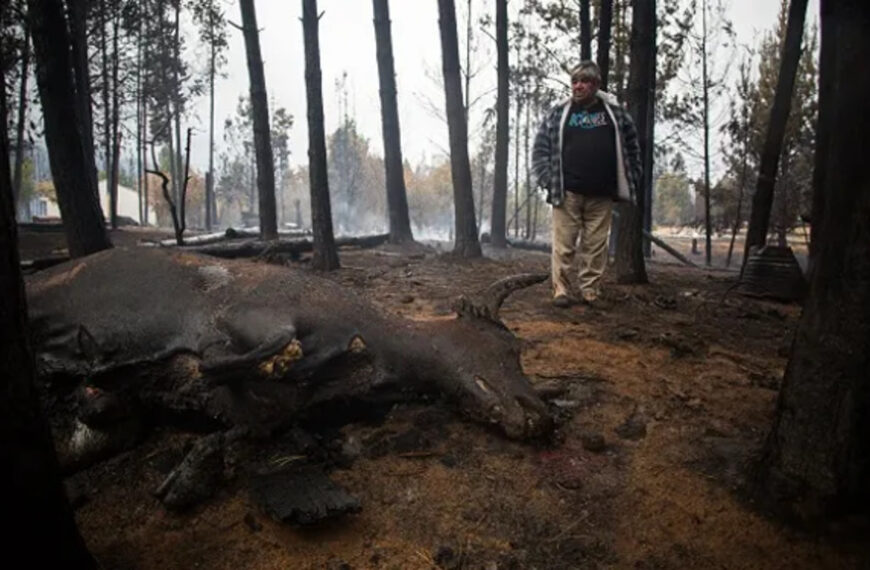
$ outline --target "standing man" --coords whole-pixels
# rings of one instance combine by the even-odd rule
[[[569,274],[579,233],[580,241],[579,272],[579,289],[582,301],[591,305],[598,299],[600,284],[608,259],[608,236],[611,225],[613,201],[634,201],[635,192],[642,175],[642,164],[636,129],[628,112],[610,95],[599,90],[601,78],[598,65],[591,61],[583,61],[571,71],[572,97],[551,108],[537,132],[532,153],[532,166],[539,185],[547,190],[547,202],[553,206],[552,261],[553,305],[562,308],[568,307],[576,301],[571,292]]]

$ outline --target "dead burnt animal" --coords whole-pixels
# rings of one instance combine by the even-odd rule
[[[183,418],[219,429],[237,428],[266,434],[308,417],[325,415],[351,401],[367,405],[413,399],[423,394],[444,394],[471,418],[499,426],[509,438],[532,438],[550,433],[553,420],[521,370],[519,341],[498,319],[498,308],[512,290],[542,281],[543,275],[525,275],[501,280],[475,299],[460,298],[455,318],[420,323],[386,315],[352,291],[312,274],[264,264],[218,259],[175,251],[118,248],[66,263],[32,276],[28,281],[29,307],[40,376],[50,387],[82,393],[75,448],[96,433],[105,439],[136,410],[157,418]]]

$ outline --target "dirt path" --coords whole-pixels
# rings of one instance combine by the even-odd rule
[[[172,450],[179,452],[193,436],[155,434],[142,447],[90,470],[77,518],[88,544],[105,568],[407,569],[450,568],[511,569],[629,568],[856,568],[869,558],[859,539],[809,536],[772,522],[745,504],[743,489],[752,459],[771,420],[777,389],[799,313],[797,307],[748,300],[728,293],[733,276],[652,263],[650,287],[608,285],[601,307],[551,308],[546,283],[518,293],[506,302],[501,317],[523,342],[523,368],[535,382],[560,386],[565,392],[556,400],[565,418],[559,445],[544,447],[514,443],[453,415],[446,406],[400,406],[382,424],[351,424],[340,430],[344,444],[358,447],[357,460],[332,476],[362,500],[363,512],[322,528],[299,530],[276,523],[257,510],[247,495],[232,485],[204,506],[184,515],[168,514],[150,494],[161,478],[160,458]],[[500,259],[458,263],[435,254],[383,248],[342,253],[343,268],[329,277],[365,291],[384,310],[415,319],[442,318],[455,294],[480,288],[497,278],[517,272],[548,269],[546,255],[514,251]]]

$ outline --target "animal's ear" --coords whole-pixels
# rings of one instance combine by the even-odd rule
[[[476,318],[484,318],[500,324],[498,313],[501,306],[506,298],[514,291],[545,281],[550,275],[543,273],[523,274],[506,277],[494,282],[482,292],[472,298],[462,295],[455,300],[452,306],[459,317]]]
[[[79,325],[77,336],[77,343],[79,351],[83,356],[85,361],[92,365],[96,362],[100,353],[99,348],[99,344],[97,341],[84,325]]]

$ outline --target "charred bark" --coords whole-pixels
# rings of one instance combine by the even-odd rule
[[[29,35],[25,29],[25,34],[21,57],[21,74],[17,117],[16,124],[16,143],[15,150],[16,154],[15,161],[12,187],[13,197],[13,206],[17,208],[19,196],[21,191],[24,150],[24,137],[26,120],[27,100],[27,86],[29,70],[30,50],[30,42]]]
[[[184,240],[183,236],[185,229],[185,224],[184,217],[179,215],[177,204],[170,190],[170,178],[160,170],[155,151],[153,141],[151,151],[152,154],[153,170],[146,169],[146,173],[150,173],[159,177],[162,182],[161,186],[164,199],[167,203],[172,221],[177,245],[184,245]]]
[[[257,167],[257,180],[260,230],[262,239],[275,239],[277,235],[277,220],[274,171],[267,93],[259,40],[259,34],[253,0],[241,0],[240,2],[250,81],[250,93],[253,119],[254,139]]]
[[[643,250],[644,214],[648,199],[647,185],[651,185],[655,79],[656,57],[655,39],[656,35],[656,17],[654,0],[638,0],[634,2],[631,44],[631,64],[628,95],[628,106],[636,124],[643,163],[643,174],[640,187],[635,189],[636,204],[620,204],[620,224],[617,239],[616,270],[618,283],[648,283]]]
[[[601,0],[599,15],[599,30],[597,54],[597,61],[601,74],[601,89],[607,91],[608,87],[608,83],[612,29],[613,5],[613,0]]]
[[[810,289],[794,341],[777,406],[777,413],[760,462],[759,492],[762,497],[772,500],[788,514],[810,520],[848,512],[867,512],[870,507],[870,440],[866,437],[870,426],[870,243],[870,177],[866,165],[866,149],[870,141],[870,115],[851,112],[865,105],[870,82],[864,63],[870,54],[870,38],[866,33],[870,20],[866,4],[859,0],[828,0],[822,34],[836,34],[837,52],[823,68],[822,85],[837,85],[836,90],[824,90],[820,104],[833,112],[828,116],[831,132],[825,157],[825,179],[813,192],[824,194],[824,217],[813,222],[821,226],[821,239],[816,245],[815,267],[810,280]]]
[[[111,122],[112,156],[111,164],[107,168],[107,183],[110,201],[110,222],[113,229],[118,228],[118,191],[121,136],[120,129],[120,107],[119,62],[120,58],[119,47],[119,32],[120,24],[117,4],[112,7],[113,44],[112,75],[112,113]]]
[[[108,217],[111,221],[112,213],[111,191],[112,161],[112,140],[110,92],[109,86],[110,84],[107,21],[109,13],[105,0],[99,0],[99,20],[101,79],[100,93],[102,101],[103,123],[102,143],[103,163],[103,169],[106,180],[105,190],[110,199]]]
[[[827,158],[831,135],[831,121],[836,110],[834,106],[836,90],[834,79],[835,74],[837,41],[835,30],[835,21],[831,14],[830,4],[822,2],[820,8],[821,34],[819,70],[819,102],[816,133],[816,144],[813,177],[813,189],[821,188],[825,181],[827,169]],[[821,221],[825,215],[825,193],[816,191],[813,194],[810,222],[811,226],[811,239],[809,249],[809,272],[813,269],[819,243],[821,243]]]
[[[579,12],[580,28],[580,41],[581,47],[580,58],[582,61],[591,60],[592,56],[591,47],[591,30],[590,7],[590,0],[580,0]]]
[[[213,222],[214,202],[214,133],[215,111],[215,95],[214,91],[215,85],[216,67],[217,63],[216,42],[214,36],[214,10],[210,7],[209,12],[210,24],[211,28],[210,33],[211,38],[209,72],[209,135],[208,170],[206,179],[205,200],[205,226],[207,231],[211,231]]]
[[[231,259],[248,258],[281,254],[287,254],[291,257],[314,251],[314,241],[303,239],[279,239],[267,241],[257,240],[229,242],[219,242],[201,245],[189,245],[184,249],[222,258]],[[359,247],[363,248],[376,247],[385,243],[389,240],[389,234],[340,238],[336,239],[336,247]]]
[[[438,0],[440,33],[442,50],[442,67],[444,79],[451,159],[451,171],[454,194],[454,224],[455,232],[454,255],[465,258],[480,257],[482,254],[477,232],[467,140],[467,125],[463,105],[455,7],[454,0]]]
[[[768,229],[773,201],[773,196],[785,132],[791,108],[795,80],[801,53],[801,45],[807,8],[807,0],[791,0],[786,33],[776,91],[762,153],[756,190],[753,197],[750,221],[745,244],[743,267],[752,252],[766,243]]]
[[[4,520],[5,556],[39,567],[58,568],[62,567],[91,568],[97,567],[77,529],[61,483],[57,459],[47,425],[42,416],[34,385],[35,369],[27,328],[27,306],[19,261],[17,233],[9,167],[9,147],[6,123],[7,106],[5,89],[0,89],[0,173],[0,313],[3,317],[0,321],[0,386],[3,396],[0,400],[0,458],[4,467],[0,472],[0,482],[4,495],[4,505],[0,512],[0,520]],[[36,19],[43,7],[38,5]]]
[[[326,153],[319,41],[319,17],[316,0],[302,0],[303,15],[302,19],[305,47],[307,105],[309,141],[309,170],[314,256],[311,265],[317,269],[327,271],[337,269],[340,265],[335,242],[331,212]]]
[[[97,196],[96,173],[85,121],[82,117],[80,98],[76,98],[76,83],[73,76],[70,36],[66,26],[61,0],[28,0],[28,20],[33,38],[37,79],[44,116],[45,132],[53,178],[64,225],[69,250],[72,257],[82,256],[111,247]]]
[[[377,58],[379,75],[383,138],[384,142],[384,160],[386,175],[386,187],[389,216],[390,238],[391,243],[402,243],[414,240],[410,225],[401,148],[401,133],[398,112],[395,75],[388,0],[373,0],[375,36],[377,47]]]
[[[708,2],[704,0],[702,4],[702,107],[703,134],[704,188],[705,232],[705,264],[709,267],[712,263],[712,243],[711,239],[712,233],[711,206],[710,163],[710,110],[709,97],[710,83],[708,71],[708,35],[707,18]]]
[[[85,147],[90,157],[88,164],[93,166],[94,170],[93,175],[94,181],[98,180],[94,155],[95,149],[93,133],[93,117],[90,81],[91,80],[87,46],[87,9],[92,0],[85,1],[67,1],[70,24],[70,35],[72,51],[76,101],[76,106],[82,126],[82,132],[85,142]],[[99,200],[99,196],[95,194],[96,199]]]
[[[493,247],[502,248],[506,247],[506,212],[508,159],[509,145],[509,109],[510,101],[509,72],[508,19],[507,0],[496,0],[496,21],[497,67],[497,83],[498,87],[496,107],[497,114],[495,158],[491,221],[490,226],[491,242]]]

